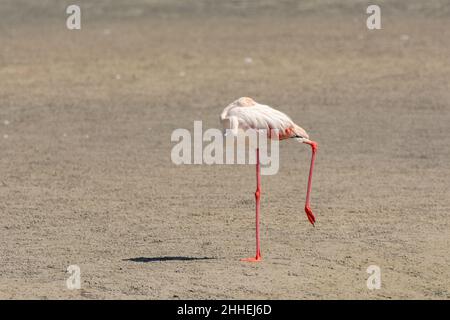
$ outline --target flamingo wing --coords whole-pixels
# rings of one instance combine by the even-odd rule
[[[257,130],[259,129],[263,129],[267,130],[276,129],[280,130],[280,132],[284,132],[285,130],[294,126],[294,122],[285,114],[266,105],[256,104],[248,107],[234,107],[228,111],[228,118],[235,117],[239,120],[239,127],[243,129],[249,129],[249,128]]]

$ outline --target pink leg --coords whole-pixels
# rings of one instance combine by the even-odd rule
[[[313,141],[307,141],[303,142],[310,145],[312,149],[312,154],[308,182],[306,200],[305,207],[305,211],[308,219],[314,227],[315,219],[315,217],[310,207],[310,196],[312,184],[312,177],[317,148],[317,143]]]
[[[257,153],[256,173],[257,181],[257,188],[255,193],[256,207],[256,253],[255,257],[248,258],[242,259],[240,260],[243,261],[252,262],[261,261],[262,259],[260,251],[260,238],[259,225],[260,203],[261,183],[260,170],[259,149],[258,147],[256,151]]]

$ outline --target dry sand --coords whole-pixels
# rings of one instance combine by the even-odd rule
[[[81,2],[83,20],[80,32],[65,29],[65,1],[5,1],[0,4],[0,298],[153,299],[163,298],[382,299],[448,299],[450,295],[449,247],[450,243],[450,133],[450,9],[441,2],[396,1],[382,13],[382,30],[370,31],[365,28],[365,2],[354,1],[343,7],[331,1],[319,1],[317,6],[285,1],[277,7],[271,0],[246,10],[238,1],[215,6],[203,1],[185,3],[148,1],[120,5],[118,1]],[[293,141],[281,143],[281,165],[278,175],[263,177],[262,202],[262,263],[251,264],[238,261],[254,253],[254,166],[175,166],[170,160],[172,130],[179,128],[193,129],[193,120],[203,120],[204,128],[219,127],[218,116],[225,105],[239,96],[248,96],[286,112],[320,143],[311,203],[318,219],[316,228],[310,227],[303,210],[310,149]],[[370,291],[366,288],[367,266],[379,265],[382,273],[382,289]],[[73,263],[81,267],[82,290],[66,289],[67,267]]]

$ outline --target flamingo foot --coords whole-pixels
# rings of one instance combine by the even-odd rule
[[[305,211],[308,219],[313,226],[314,226],[315,222],[315,217],[310,207],[309,206],[305,206]]]
[[[262,258],[260,254],[259,254],[254,257],[246,258],[241,259],[240,261],[247,262],[257,262],[262,261]]]

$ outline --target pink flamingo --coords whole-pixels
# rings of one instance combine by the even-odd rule
[[[276,138],[280,140],[294,138],[300,142],[310,145],[312,150],[312,154],[306,195],[305,210],[307,217],[314,227],[315,217],[310,207],[310,197],[312,182],[312,177],[317,148],[317,143],[310,140],[308,135],[304,129],[297,125],[285,114],[266,105],[259,104],[252,99],[247,97],[242,97],[228,105],[221,114],[221,121],[224,129],[230,129],[234,136],[238,134],[239,129],[245,130],[249,129],[260,130],[267,130],[269,138]],[[256,207],[256,256],[251,258],[241,259],[244,261],[256,262],[262,259],[260,247],[259,217],[260,213],[261,181],[260,172],[259,149],[257,147],[256,164],[256,176],[257,188],[255,193]],[[278,130],[278,136],[272,137],[271,130]]]

